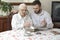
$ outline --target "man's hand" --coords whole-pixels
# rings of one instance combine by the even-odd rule
[[[12,13],[17,13],[19,11],[17,10],[11,10]]]
[[[42,27],[46,27],[47,23],[46,23],[45,19],[41,21],[41,25]]]
[[[25,22],[24,25],[24,27],[30,27],[31,23],[29,22]]]

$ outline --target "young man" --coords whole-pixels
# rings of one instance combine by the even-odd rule
[[[19,7],[18,11],[19,10],[17,14],[13,15],[11,24],[12,26],[12,28],[13,30],[22,29],[25,27],[30,27],[32,24],[32,22],[30,18],[27,14],[29,14],[27,12],[27,8],[26,4],[21,4],[20,3]]]
[[[48,12],[47,12],[43,10],[42,11],[41,2],[39,1],[34,1],[33,4],[33,9],[35,11],[31,13],[30,16],[31,17],[35,28],[40,29],[44,29],[53,28],[53,25],[51,17]]]

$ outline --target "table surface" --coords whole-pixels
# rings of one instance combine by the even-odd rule
[[[32,36],[24,36],[24,34],[23,30],[19,31],[21,30],[14,30],[2,32],[0,34],[0,40],[60,40],[60,29],[50,29],[52,30],[41,31],[37,31],[41,33],[42,34],[35,34],[34,32]]]

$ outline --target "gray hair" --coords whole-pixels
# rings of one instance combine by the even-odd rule
[[[19,5],[18,10],[19,10],[24,7],[27,7],[26,4],[23,3]]]

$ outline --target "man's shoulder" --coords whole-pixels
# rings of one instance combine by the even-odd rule
[[[42,12],[47,13],[49,13],[47,11],[43,10],[42,11]]]
[[[50,16],[51,16],[47,11],[43,10],[44,15],[45,17]]]
[[[41,11],[46,15],[50,15],[47,11],[43,10]]]

